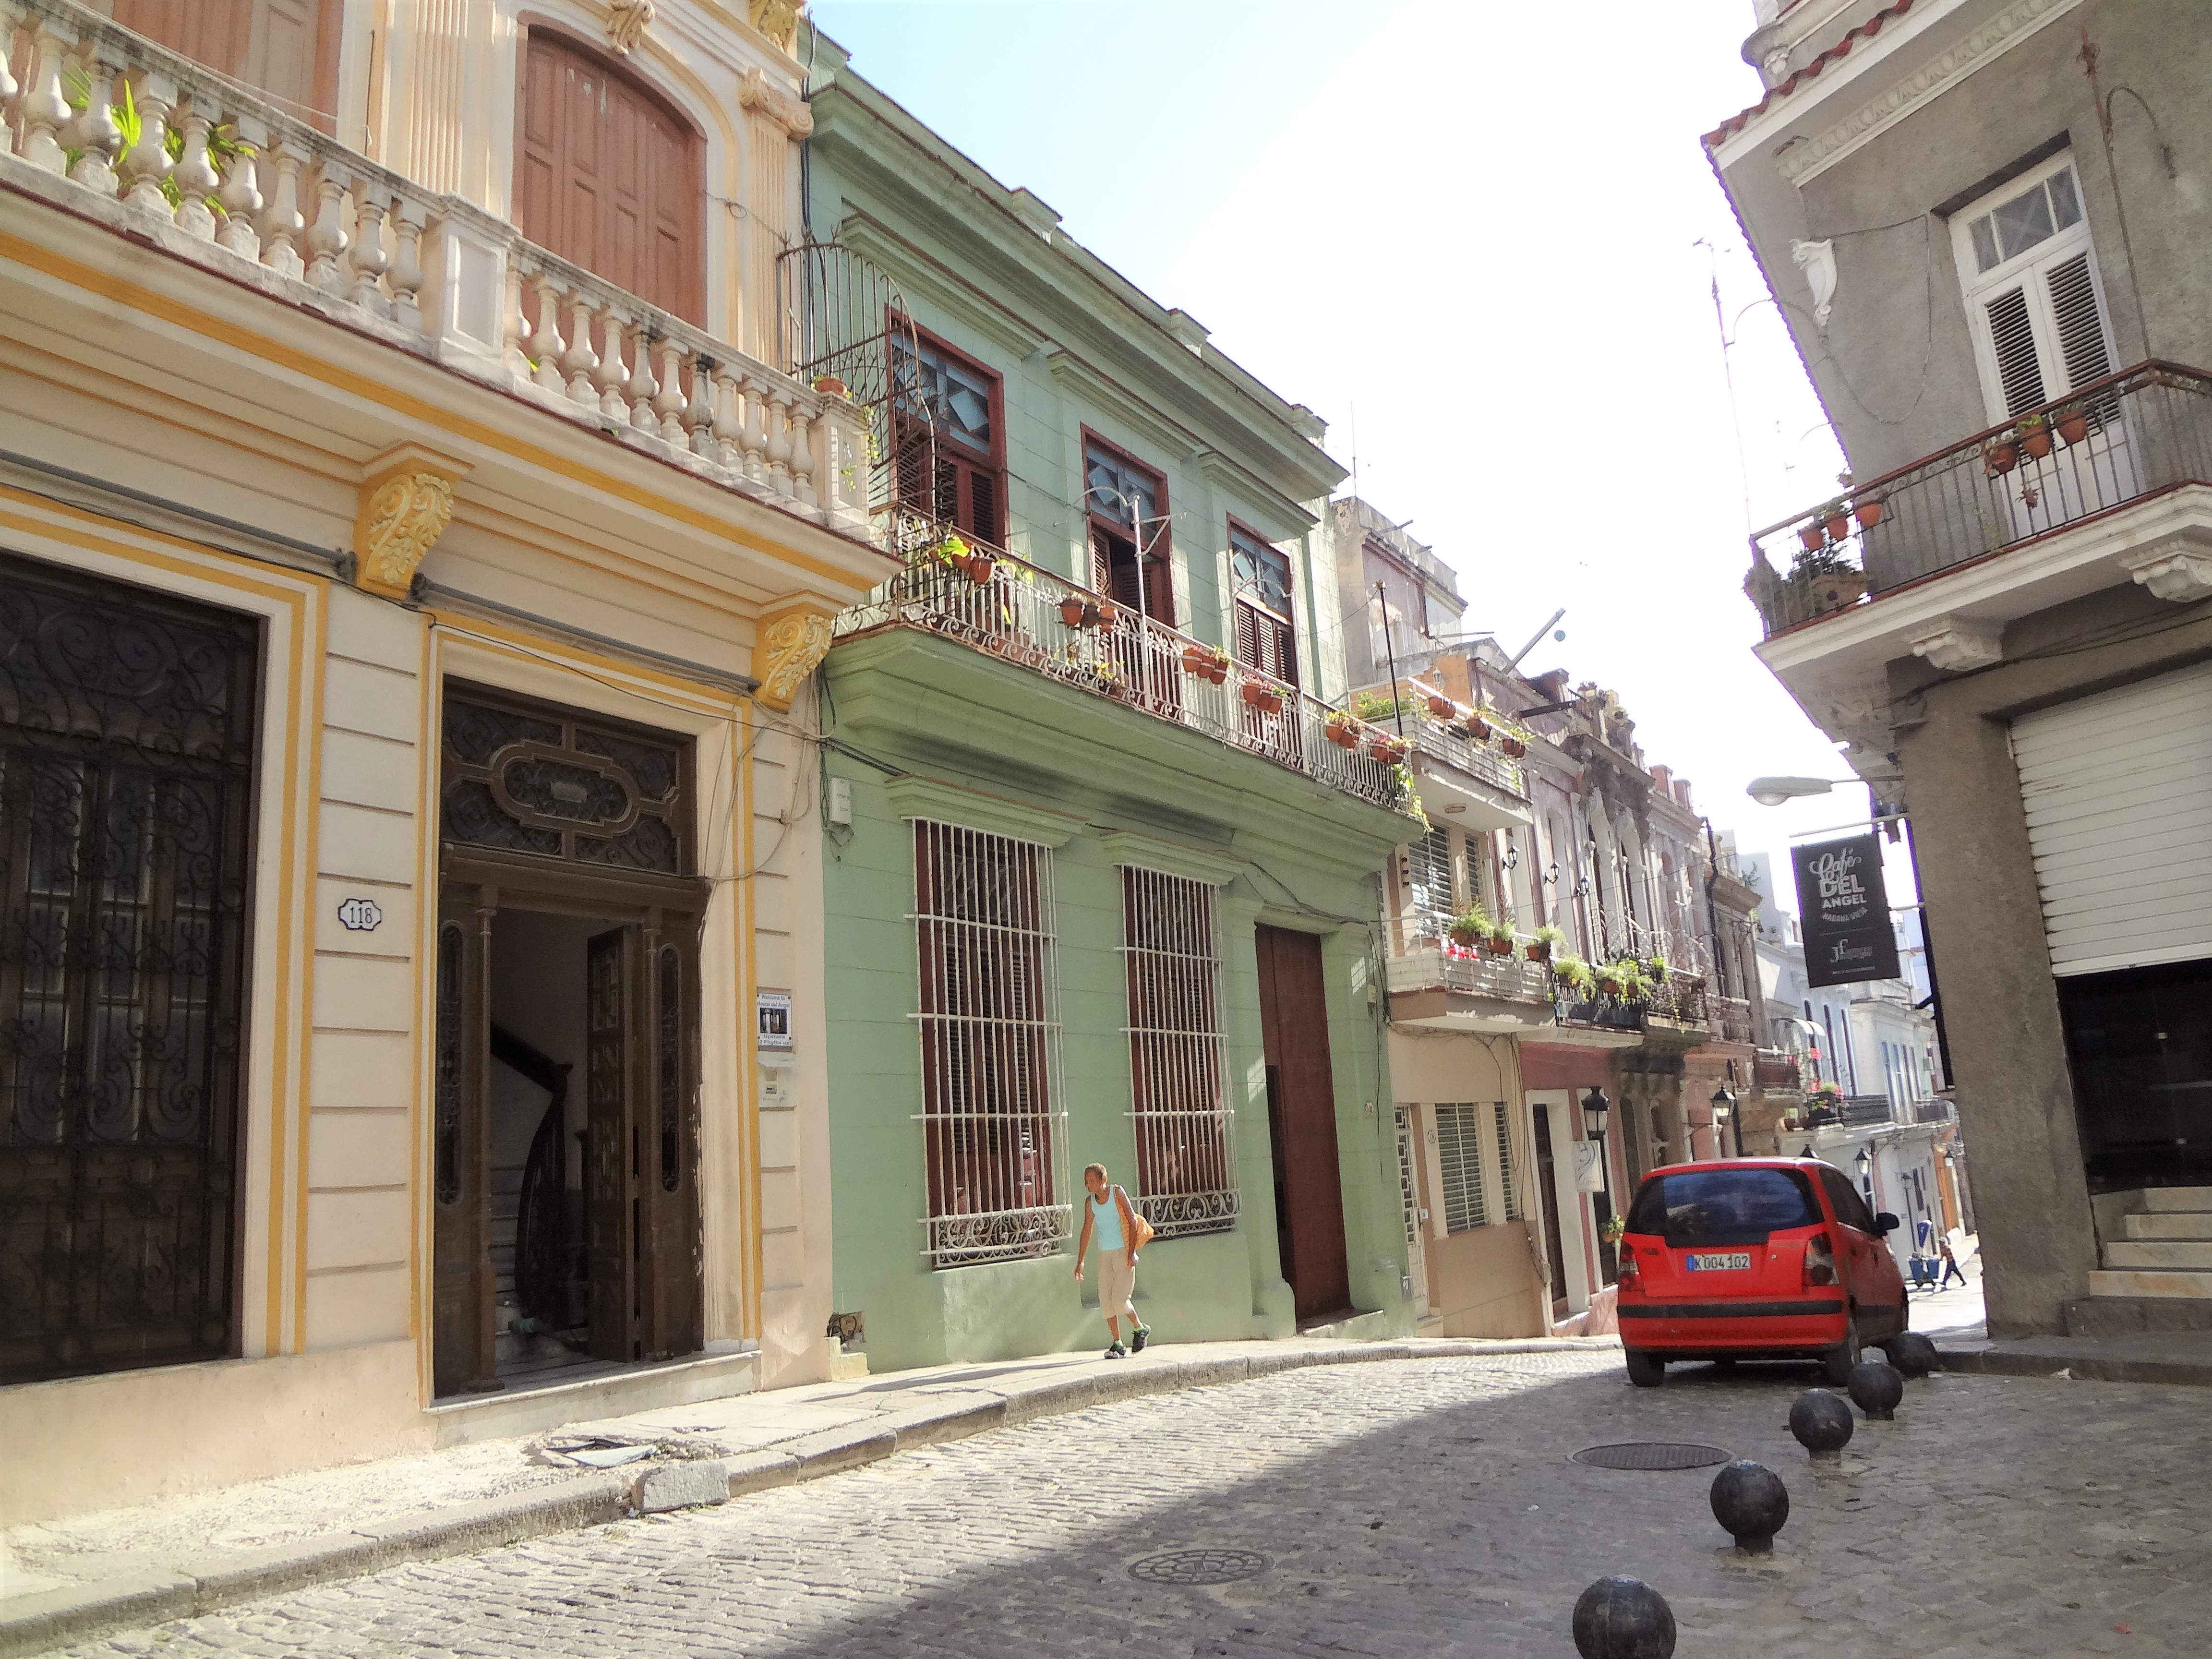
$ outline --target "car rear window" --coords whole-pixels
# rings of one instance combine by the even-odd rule
[[[1797,1171],[1771,1169],[1694,1170],[1658,1175],[1643,1183],[1626,1223],[1627,1231],[1662,1237],[1670,1247],[1714,1243],[1760,1243],[1774,1231],[1820,1224],[1822,1218],[1808,1182]]]

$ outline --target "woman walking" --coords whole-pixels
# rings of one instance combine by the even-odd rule
[[[1073,1276],[1078,1282],[1084,1280],[1084,1261],[1096,1237],[1100,1309],[1109,1329],[1110,1343],[1103,1356],[1109,1358],[1125,1358],[1132,1350],[1141,1352],[1150,1336],[1149,1328],[1139,1322],[1133,1305],[1133,1275],[1141,1242],[1151,1233],[1121,1187],[1109,1185],[1106,1166],[1095,1163],[1086,1166],[1083,1176],[1089,1193]],[[1121,1341],[1121,1319],[1127,1316],[1133,1334],[1128,1347]]]

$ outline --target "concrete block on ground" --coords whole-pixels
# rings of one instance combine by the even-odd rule
[[[726,1502],[731,1495],[730,1467],[726,1461],[717,1459],[677,1462],[649,1469],[640,1478],[636,1506],[641,1513],[652,1514]]]

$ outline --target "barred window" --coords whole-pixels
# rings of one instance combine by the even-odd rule
[[[948,824],[915,820],[915,871],[923,1111],[927,1182],[927,1252],[936,1267],[1054,1252],[1069,1234],[1071,1212],[1062,1163],[1066,1125],[1060,1104],[1060,1042],[1049,851],[1034,844]]]
[[[1434,1108],[1438,1170],[1441,1178],[1447,1231],[1454,1234],[1486,1225],[1488,1220],[1483,1174],[1482,1127],[1476,1106],[1471,1103],[1437,1104]]]
[[[1132,1109],[1137,1157],[1136,1202],[1162,1237],[1224,1231],[1234,1225],[1239,1206],[1223,1081],[1224,1058],[1219,1011],[1218,934],[1212,888],[1202,883],[1133,867],[1123,868],[1124,945],[1132,1078]]]
[[[1504,1219],[1516,1222],[1523,1218],[1523,1210],[1516,1188],[1508,1104],[1500,1102],[1493,1103],[1498,1160],[1497,1165]]]

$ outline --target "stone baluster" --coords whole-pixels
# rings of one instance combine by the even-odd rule
[[[305,276],[309,285],[334,296],[343,295],[346,278],[340,260],[350,243],[342,222],[342,200],[351,181],[343,169],[325,159],[318,170],[314,188],[316,216],[307,233],[306,244],[311,256]]]
[[[778,385],[769,392],[765,458],[768,484],[776,494],[788,498],[793,493],[791,466],[793,445],[789,424],[794,395],[787,386]]]
[[[163,187],[173,167],[166,149],[169,113],[177,99],[174,82],[149,71],[135,71],[129,78],[140,128],[138,140],[122,159],[122,170],[130,181],[126,202],[169,221],[174,216]]]
[[[742,473],[746,453],[740,379],[735,366],[718,362],[713,365],[712,374],[718,397],[708,435],[710,447],[705,453],[724,467]]]
[[[306,155],[290,142],[279,137],[265,150],[274,176],[270,194],[258,224],[263,239],[261,262],[281,276],[299,281],[304,277],[305,265],[301,252],[306,223],[301,211],[300,175]]]
[[[742,379],[745,405],[745,421],[740,434],[744,451],[744,469],[746,477],[757,484],[767,484],[766,452],[768,444],[766,384],[760,377],[748,371]]]
[[[258,186],[257,156],[267,149],[268,137],[265,124],[252,117],[241,117],[236,125],[240,149],[225,170],[222,188],[216,198],[224,213],[216,239],[221,246],[250,260],[260,260],[262,243],[255,223],[264,205]]]
[[[791,453],[792,494],[800,506],[811,508],[817,505],[817,495],[813,482],[816,459],[810,428],[812,417],[804,401],[795,403],[788,412]]]
[[[420,245],[428,218],[428,204],[411,198],[397,198],[392,220],[397,251],[386,279],[391,290],[391,314],[395,321],[412,331],[422,332],[425,329],[417,295],[426,276],[420,261]]]
[[[16,33],[23,15],[18,0],[0,0],[0,155],[11,154],[15,149],[14,103],[21,89],[13,76],[10,63]]]
[[[542,270],[533,275],[532,282],[538,300],[538,322],[530,343],[530,355],[535,357],[534,384],[550,392],[563,392],[566,389],[564,366],[568,347],[558,328],[558,295],[551,277]]]
[[[510,374],[520,378],[529,379],[534,372],[530,362],[530,336],[523,307],[523,275],[520,259],[510,256],[505,262],[503,276],[502,331],[505,343],[504,362]],[[441,299],[441,311],[451,301]]]
[[[121,151],[123,136],[112,114],[112,86],[125,67],[116,49],[103,40],[94,48],[91,61],[85,66],[88,87],[88,102],[67,131],[67,145],[82,153],[69,175],[74,181],[112,200],[120,189],[113,163]],[[9,38],[0,47],[12,43],[12,25],[0,17],[0,29]]]
[[[383,227],[389,200],[383,190],[365,181],[356,184],[357,216],[349,262],[353,281],[348,295],[353,303],[379,317],[389,317],[391,307],[381,289],[381,279],[392,263],[384,246]]]
[[[687,446],[693,453],[706,459],[714,459],[718,450],[713,429],[717,416],[714,374],[717,361],[705,353],[694,353],[690,361],[692,391],[683,416],[688,436]]]
[[[622,312],[611,303],[603,307],[600,313],[605,350],[592,377],[598,393],[598,408],[603,416],[628,424],[630,411],[623,393],[628,374],[623,359],[625,343],[625,320]]]
[[[686,421],[688,404],[684,390],[683,349],[673,337],[665,337],[658,343],[660,362],[658,392],[652,405],[660,438],[679,451],[690,448],[690,437]]]
[[[68,171],[61,136],[75,118],[64,95],[62,77],[64,58],[75,40],[74,32],[56,20],[41,16],[33,20],[26,82],[16,109],[16,120],[20,133],[19,154],[32,165],[58,176]]]
[[[568,376],[568,392],[573,401],[589,409],[598,406],[599,395],[592,377],[600,361],[591,343],[592,309],[589,296],[580,288],[569,296],[571,309],[570,343],[561,366]]]
[[[206,198],[219,188],[221,181],[209,155],[208,137],[220,113],[219,108],[204,97],[194,95],[182,105],[182,147],[172,174],[181,198],[174,214],[178,227],[199,240],[214,241],[217,222]]]
[[[655,337],[651,325],[641,322],[635,328],[631,343],[631,374],[621,392],[627,405],[624,416],[635,428],[652,434],[658,432],[659,422],[653,405],[659,386],[652,370],[650,358]]]

